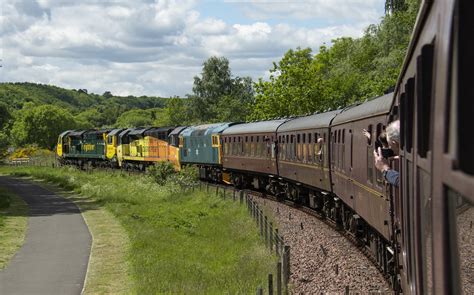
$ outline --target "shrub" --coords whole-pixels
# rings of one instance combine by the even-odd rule
[[[169,182],[178,185],[183,189],[185,189],[185,190],[190,188],[195,187],[199,184],[198,179],[198,171],[196,167],[185,167],[178,173],[173,174],[169,179]]]
[[[155,165],[148,168],[148,172],[151,177],[160,185],[164,185],[169,177],[175,173],[174,167],[172,163],[168,162],[160,162],[155,164]]]

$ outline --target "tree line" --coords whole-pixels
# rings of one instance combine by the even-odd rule
[[[166,98],[154,97],[115,96],[108,90],[101,95],[90,93],[85,89],[69,90],[54,86],[29,83],[0,83],[0,155],[9,146],[21,146],[33,144],[50,149],[54,147],[58,134],[65,129],[82,129],[106,127],[173,126],[218,122],[242,122],[248,120],[262,120],[280,117],[302,115],[345,107],[353,103],[381,95],[395,86],[409,42],[419,5],[418,0],[388,0],[386,4],[386,14],[379,24],[367,27],[362,38],[343,37],[333,40],[331,46],[323,44],[315,55],[311,48],[288,49],[280,61],[273,63],[268,81],[261,78],[255,82],[249,77],[233,76],[227,58],[214,56],[204,61],[200,75],[194,78],[192,93],[183,98],[177,97]]]

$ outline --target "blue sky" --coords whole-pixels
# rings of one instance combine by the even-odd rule
[[[226,56],[229,60],[234,76],[250,76],[255,80],[267,77],[273,62],[279,61],[286,51],[298,47],[311,47],[315,53],[323,43],[329,44],[332,39],[344,36],[359,37],[370,23],[378,23],[383,15],[384,0],[296,0],[290,1],[274,0],[221,1],[199,0],[108,0],[9,0],[1,5],[0,26],[0,57],[3,65],[0,69],[0,82],[21,82],[25,81],[56,85],[67,88],[84,88],[95,93],[109,91],[117,95],[132,95],[183,96],[191,92],[193,77],[200,74],[203,61],[212,56]]]

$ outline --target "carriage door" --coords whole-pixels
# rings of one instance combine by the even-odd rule
[[[420,52],[416,59],[416,74],[405,82],[404,92],[400,98],[401,162],[400,189],[402,201],[403,219],[402,258],[406,267],[406,277],[409,290],[402,290],[406,292],[419,293],[432,293],[432,250],[431,189],[432,185],[431,181],[432,119],[432,104],[433,52],[434,48],[432,44],[427,44],[422,47]]]

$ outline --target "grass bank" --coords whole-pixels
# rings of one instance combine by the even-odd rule
[[[1,167],[0,172],[21,176],[31,176],[49,181],[87,197],[100,207],[105,209],[118,219],[127,232],[130,242],[127,258],[130,274],[133,279],[131,293],[148,294],[164,293],[195,294],[243,294],[254,293],[257,286],[264,285],[267,274],[273,271],[277,259],[269,255],[259,237],[254,224],[244,208],[232,202],[199,191],[193,192],[182,192],[177,184],[169,183],[161,186],[145,175],[124,176],[102,172],[85,173],[71,168],[57,169],[33,167],[21,167],[15,168]]]
[[[27,228],[28,217],[28,206],[22,199],[3,188],[0,188],[0,264],[0,270],[6,267],[10,260],[22,245],[24,241]]]

